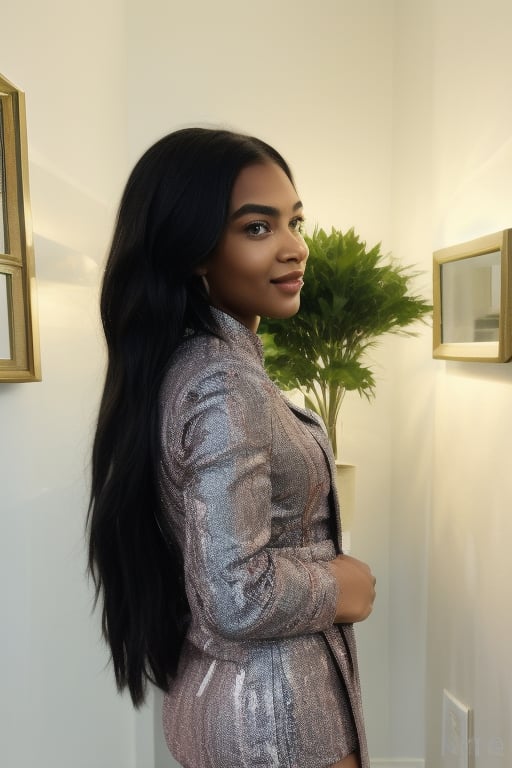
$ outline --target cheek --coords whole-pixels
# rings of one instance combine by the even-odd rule
[[[220,294],[226,295],[235,295],[246,288],[250,288],[254,283],[257,276],[251,268],[249,264],[245,263],[238,258],[234,259],[223,258],[216,263],[206,276],[212,290]]]
[[[222,265],[222,275],[226,281],[230,280],[237,282],[252,281],[264,279],[267,275],[268,271],[267,261],[264,255],[261,251],[255,252],[250,249],[241,249],[238,253]]]
[[[218,287],[229,290],[230,286],[237,286],[241,288],[244,283],[249,285],[269,279],[269,273],[271,269],[272,251],[269,244],[261,241],[249,241],[242,237],[226,238],[212,260],[209,271],[211,281],[216,283]]]

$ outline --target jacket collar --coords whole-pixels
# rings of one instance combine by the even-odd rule
[[[211,312],[217,324],[217,328],[225,340],[229,343],[235,345],[238,351],[245,352],[258,361],[263,365],[264,359],[263,344],[261,338],[232,316],[215,307],[211,306]],[[295,412],[310,421],[324,433],[326,431],[320,419],[311,410],[301,407],[290,401],[282,391],[277,388],[281,397],[285,400],[286,404]]]
[[[217,325],[218,330],[224,339],[229,343],[234,345],[239,351],[247,353],[254,359],[263,365],[263,345],[261,340],[256,334],[230,315],[212,306],[211,311]]]

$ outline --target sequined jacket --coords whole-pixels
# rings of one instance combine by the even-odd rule
[[[334,460],[326,435],[315,415],[290,403],[265,374],[260,338],[231,317],[215,310],[221,337],[205,335],[187,337],[175,355],[161,393],[162,435],[161,489],[166,518],[177,535],[184,554],[186,586],[192,617],[178,672],[164,700],[164,728],[170,750],[185,768],[325,768],[358,748],[362,768],[369,768],[363,719],[353,626],[334,624],[338,584],[324,563],[342,551],[342,537],[336,488]],[[327,521],[320,521],[325,506]]]

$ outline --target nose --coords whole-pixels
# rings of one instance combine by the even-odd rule
[[[285,237],[279,252],[279,260],[284,261],[282,262],[294,261],[299,264],[307,260],[309,253],[308,247],[302,236],[296,232],[288,231]]]

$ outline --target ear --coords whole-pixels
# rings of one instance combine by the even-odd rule
[[[203,277],[207,274],[207,264],[203,264],[194,269],[194,274],[198,276]]]

